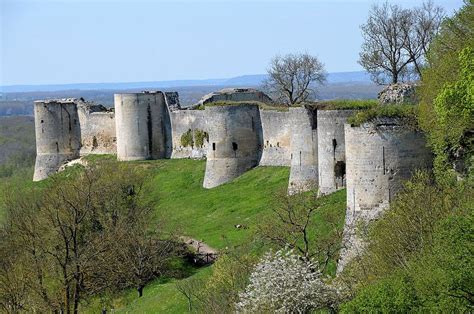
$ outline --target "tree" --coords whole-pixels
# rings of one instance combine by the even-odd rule
[[[422,128],[427,134],[428,142],[435,154],[435,169],[438,181],[442,179],[447,181],[456,180],[456,176],[467,177],[472,169],[472,155],[474,148],[472,137],[474,127],[472,103],[473,99],[472,86],[473,82],[474,30],[474,1],[466,1],[465,5],[453,16],[443,21],[441,30],[432,43],[428,55],[428,65],[423,71],[423,83],[420,87],[421,100],[419,120]]]
[[[295,254],[291,251],[284,250],[280,250],[274,253],[272,252],[267,253],[256,266],[250,276],[250,282],[243,293],[239,294],[239,301],[236,305],[237,312],[246,313],[307,313],[315,310],[331,307],[336,293],[321,280],[321,274],[316,265],[309,261],[302,260],[299,255]]]
[[[324,65],[315,57],[305,53],[303,54],[289,54],[285,56],[276,56],[271,60],[270,67],[267,72],[269,76],[265,84],[266,88],[276,95],[279,100],[289,105],[301,103],[309,99],[315,92],[315,83],[323,84],[326,79],[326,73],[324,69]]]
[[[12,191],[6,201],[7,214],[5,224],[0,227],[0,251],[2,258],[0,265],[0,305],[8,311],[77,313],[82,300],[107,291],[115,291],[125,288],[135,287],[141,296],[144,286],[151,280],[164,274],[170,267],[169,259],[179,256],[179,245],[169,237],[157,231],[158,225],[150,226],[152,210],[141,198],[142,185],[145,179],[144,173],[129,165],[103,161],[99,163],[90,162],[86,169],[76,169],[68,174],[69,178],[59,175],[51,179],[46,188],[26,192],[22,190]]]
[[[415,73],[421,78],[422,76],[422,70],[425,66],[427,56],[429,47],[434,38],[440,29],[441,23],[444,17],[444,11],[441,7],[436,6],[431,0],[423,3],[421,7],[415,8],[412,10],[410,15],[411,19],[410,23],[404,25],[405,27],[403,30],[406,41],[404,47],[412,61]]]
[[[328,210],[323,200],[319,198],[316,190],[309,193],[299,193],[291,196],[284,194],[276,196],[279,200],[279,205],[272,208],[273,214],[264,222],[259,225],[259,233],[264,239],[277,248],[281,249],[286,247],[292,249],[306,260],[318,259],[322,270],[326,271],[330,262],[335,260],[338,253],[342,245],[342,230],[339,226],[342,224],[344,212],[338,211]],[[316,220],[317,216],[324,225],[319,224]]]
[[[359,63],[371,74],[373,80],[377,83],[381,84],[385,83],[387,75],[391,78],[391,83],[398,83],[401,77],[406,74],[407,66],[412,60],[404,48],[407,40],[408,34],[402,30],[410,28],[411,19],[410,12],[397,5],[393,5],[386,2],[380,6],[376,5],[372,6],[367,22],[361,28],[364,41],[360,55]]]
[[[441,22],[444,17],[444,10],[429,0],[420,7],[412,9],[404,9],[397,5],[386,2],[381,5],[375,5],[371,8],[367,22],[361,26],[364,41],[360,55],[359,63],[370,73],[375,83],[384,84],[388,79],[392,83],[397,83],[413,76],[421,78],[422,72],[430,44],[440,28]]]

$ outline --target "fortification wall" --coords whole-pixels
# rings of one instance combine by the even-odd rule
[[[91,154],[117,154],[116,140],[116,136],[115,113],[101,106],[79,105],[78,108],[78,113],[81,131],[81,142],[80,155],[83,156]]]
[[[230,181],[252,168],[258,165],[261,156],[262,144],[263,141],[260,114],[259,109],[257,105],[240,105],[236,106],[222,106],[206,107],[205,112],[209,133],[209,146],[207,155],[206,170],[203,185],[206,188],[212,188]]]
[[[65,162],[79,157],[80,141],[81,133],[76,103],[72,100],[51,100],[47,101],[36,101],[34,105],[35,123],[36,145],[37,153],[33,181],[41,181],[57,171],[61,165]]]
[[[203,133],[199,134],[201,132],[209,133],[207,126],[205,114],[205,110],[182,110],[178,111],[170,112],[172,135],[172,151],[171,158],[205,158],[209,144],[209,137],[203,139],[202,147],[199,143],[198,136],[205,137]],[[193,144],[185,146],[181,138],[186,135],[191,133]]]
[[[114,94],[117,147],[117,156],[119,160],[138,160],[163,158],[167,156],[170,151],[171,146],[171,142],[169,138],[170,126],[168,109],[162,92],[142,92],[142,93]]]
[[[356,127],[345,124],[346,154],[347,188],[347,206],[344,233],[345,248],[341,253],[341,259],[338,265],[338,271],[341,271],[348,262],[359,255],[364,250],[364,243],[356,234],[357,226],[365,224],[378,217],[382,212],[388,208],[389,204],[402,187],[404,181],[408,180],[416,169],[431,167],[432,155],[430,151],[426,146],[426,142],[423,134],[414,130],[400,119],[394,118],[384,118]]]
[[[289,119],[291,135],[290,144],[290,151],[291,165],[288,190],[288,194],[294,194],[300,192],[309,190],[317,187],[318,183],[318,156],[316,120],[316,116],[317,112],[306,108],[289,108]]]
[[[290,131],[289,112],[283,112],[272,110],[260,110],[260,115],[262,124],[263,136],[263,150],[261,159],[259,164],[262,166],[290,166]]]
[[[346,183],[346,157],[345,144],[344,125],[349,117],[356,112],[353,110],[319,110],[317,114],[318,151],[319,192],[323,194],[328,194],[345,187]]]

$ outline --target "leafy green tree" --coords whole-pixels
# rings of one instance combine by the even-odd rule
[[[441,30],[431,46],[428,55],[428,66],[423,72],[423,80],[420,90],[422,101],[420,105],[420,124],[428,136],[429,143],[436,155],[435,164],[435,170],[439,179],[446,178],[446,170],[453,169],[459,174],[466,175],[472,166],[471,158],[473,149],[474,111],[474,94],[473,90],[474,82],[473,74],[474,26],[474,1],[468,0],[463,7],[452,17],[445,20],[442,24]]]

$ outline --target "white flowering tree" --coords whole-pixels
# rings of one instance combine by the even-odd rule
[[[327,286],[321,279],[321,274],[313,262],[303,260],[299,255],[294,254],[292,250],[278,250],[280,251],[267,253],[256,266],[250,277],[250,282],[246,289],[239,296],[239,301],[236,305],[236,311],[239,313],[259,313],[264,312],[287,313],[306,313],[312,310],[330,307],[333,302],[335,294],[334,290]]]

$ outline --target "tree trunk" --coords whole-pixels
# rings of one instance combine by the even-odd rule
[[[140,285],[137,289],[139,296],[140,297],[144,296],[143,295],[143,292],[144,286]]]

